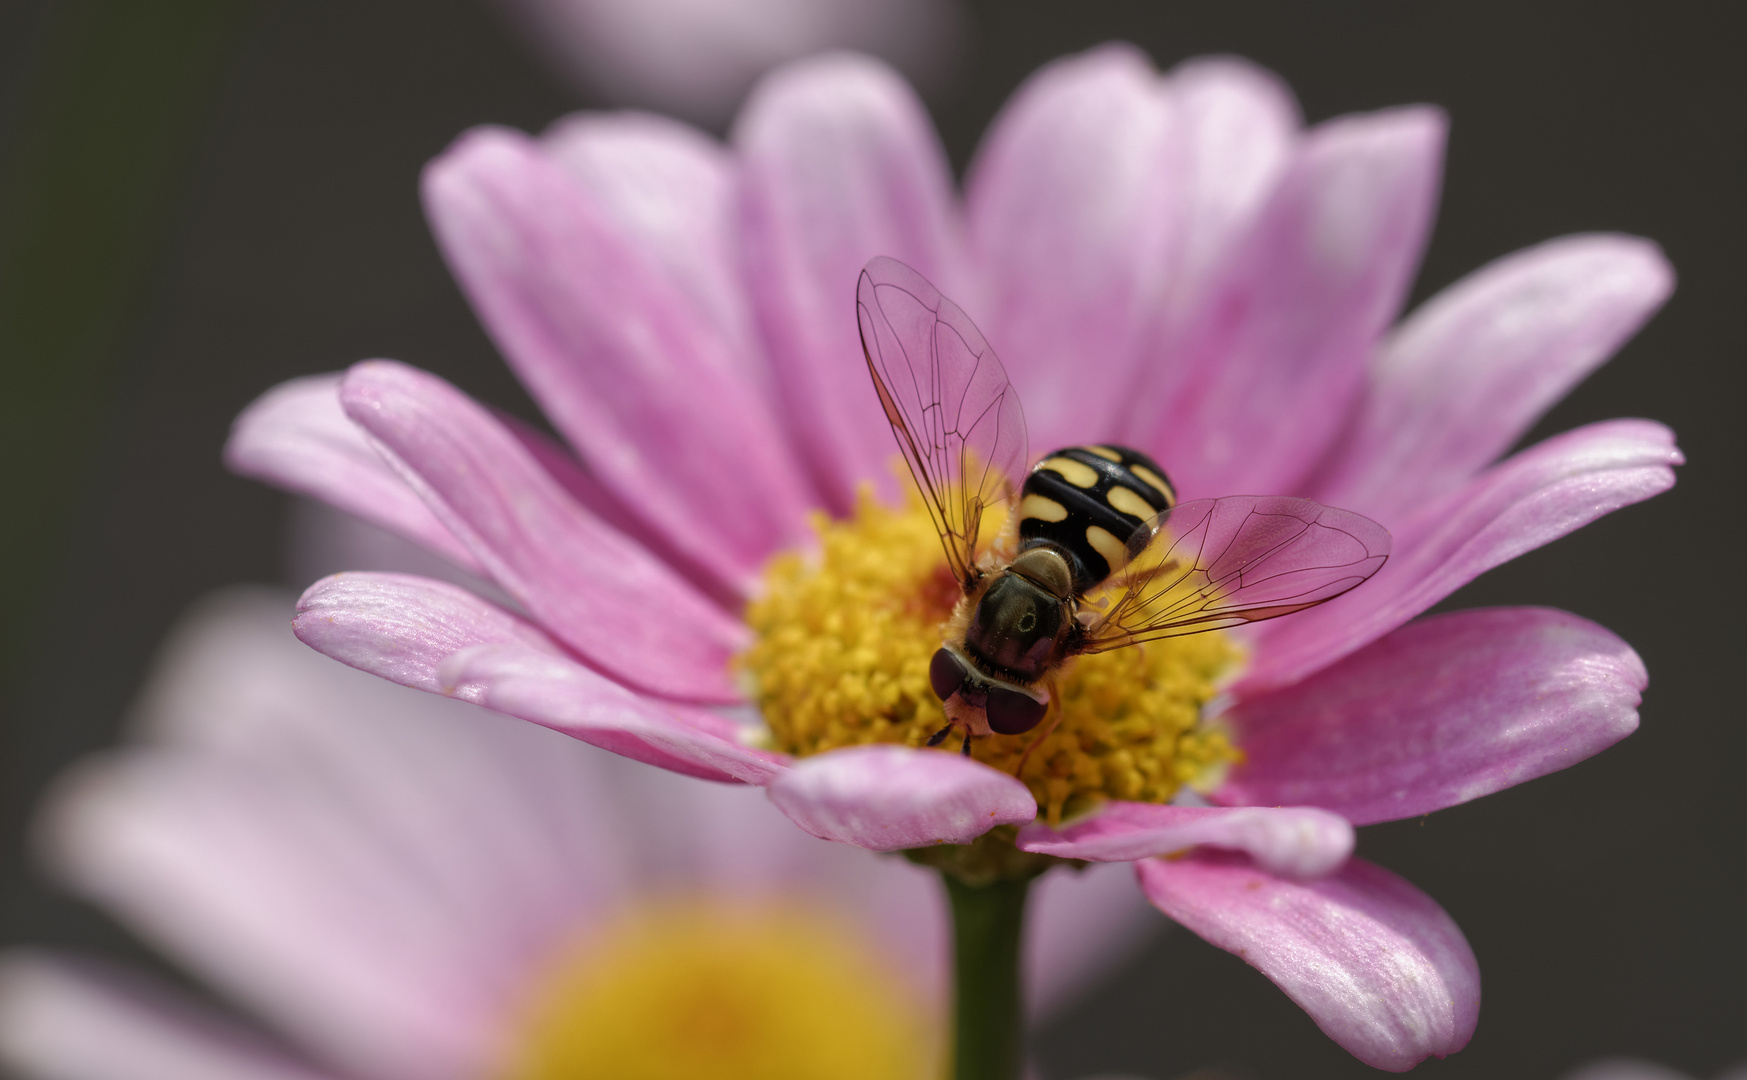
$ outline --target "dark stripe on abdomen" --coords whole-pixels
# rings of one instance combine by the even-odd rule
[[[1163,472],[1147,455],[1119,446],[1071,447],[1046,456],[1028,475],[1022,490],[1020,533],[1022,551],[1046,543],[1064,552],[1074,572],[1076,593],[1082,593],[1106,579],[1142,549],[1150,536],[1146,524],[1175,501]],[[1152,476],[1137,475],[1134,466],[1147,470]]]

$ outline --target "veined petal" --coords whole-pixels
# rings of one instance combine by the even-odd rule
[[[485,572],[469,550],[436,518],[418,495],[373,449],[363,431],[346,415],[339,401],[340,373],[296,378],[268,390],[237,416],[224,451],[225,464],[234,472],[319,499],[400,534],[477,574]]]
[[[747,748],[736,739],[735,723],[709,711],[647,699],[568,658],[514,645],[483,645],[454,654],[442,666],[440,676],[448,686],[485,706],[554,729],[601,748],[672,771],[710,780],[766,784],[785,769],[780,759]]]
[[[324,1075],[299,1064],[198,1007],[184,1001],[167,986],[148,985],[146,980],[92,962],[32,953],[12,953],[0,965],[0,1061],[18,1076],[68,1080],[326,1080]]]
[[[1350,859],[1337,874],[1309,882],[1289,882],[1261,871],[1241,856],[1204,853],[1177,860],[1146,860],[1136,864],[1143,890],[1163,912],[1210,943],[1234,953],[1279,985],[1330,1037],[1369,1066],[1403,1072],[1429,1056],[1443,1057],[1466,1046],[1478,1020],[1480,984],[1476,959],[1457,926],[1433,900],[1402,879],[1361,859]]]
[[[335,659],[400,683],[462,699],[547,726],[625,756],[704,778],[763,783],[778,766],[735,741],[735,725],[714,713],[644,698],[574,661],[530,624],[460,588],[407,575],[345,574],[320,581],[303,596],[293,627],[301,640]]]
[[[1166,462],[1186,496],[1294,491],[1337,432],[1361,386],[1372,348],[1402,303],[1421,255],[1435,204],[1446,126],[1442,112],[1428,107],[1411,107],[1329,121],[1306,134],[1287,173],[1200,303],[1200,309],[1157,372],[1158,382],[1135,397],[1148,412],[1134,422],[1139,443]]]
[[[298,642],[284,618],[296,601],[274,590],[236,587],[205,599],[177,623],[132,714],[155,746],[181,756],[207,756],[288,774],[312,798],[320,798],[418,877],[421,908],[448,910],[454,922],[441,937],[442,967],[472,985],[496,985],[515,998],[531,965],[543,962],[554,937],[575,934],[580,923],[623,902],[626,884],[614,864],[623,829],[609,820],[617,804],[603,783],[604,755],[534,725],[486,713],[464,701],[441,701],[336,662]]]
[[[707,321],[716,336],[730,346],[729,355],[743,367],[740,373],[772,402],[767,359],[762,353],[740,264],[736,169],[732,155],[719,141],[669,117],[637,112],[580,112],[556,122],[539,137],[542,153],[580,185],[598,211],[689,299],[698,317]]]
[[[1458,804],[1573,765],[1636,730],[1638,702],[1648,679],[1644,666],[1632,649],[1608,630],[1574,615],[1549,609],[1505,608],[1457,612],[1408,624],[1296,685],[1258,697],[1244,698],[1222,717],[1246,756],[1212,798],[1234,805],[1312,804],[1333,810],[1358,824],[1406,818]]]
[[[456,965],[455,937],[464,924],[399,853],[353,813],[340,784],[314,799],[307,767],[292,754],[279,761],[249,763],[207,755],[134,752],[118,760],[86,765],[54,794],[42,838],[59,877],[277,1026],[350,1070],[390,1080],[463,1080],[489,1065],[499,1049],[497,1019],[509,988],[481,974],[480,965]]]
[[[1621,1057],[1612,1057],[1589,1063],[1565,1074],[1559,1080],[1692,1080],[1688,1075],[1663,1065],[1645,1060]],[[1734,1069],[1720,1076],[1717,1080],[1741,1080],[1744,1074],[1741,1069]]]
[[[955,754],[886,744],[877,744],[838,750],[801,760],[767,787],[770,799],[801,828],[816,836],[880,851],[970,842],[997,825],[1030,822],[1036,815],[1036,803],[1026,787],[1016,778]]]
[[[663,696],[728,703],[740,699],[727,676],[727,659],[744,640],[745,628],[659,560],[577,504],[499,421],[448,383],[404,365],[375,361],[353,366],[342,387],[342,401],[350,415],[375,439],[444,523],[464,541],[498,584],[564,643],[622,680]]]
[[[859,270],[876,254],[898,258],[961,300],[958,241],[952,230],[953,197],[950,169],[923,107],[900,77],[876,60],[837,54],[792,64],[767,77],[750,96],[732,135],[742,161],[742,232],[752,297],[788,419],[829,508],[841,516],[852,508],[856,484],[869,480],[894,491],[889,465],[895,455],[890,431],[861,360],[854,301]]]
[[[1133,876],[1118,864],[1096,864],[1075,872],[1046,874],[1035,883],[1026,905],[1026,938],[1021,948],[1026,1005],[1030,1016],[1041,1019],[1071,1004],[1135,954],[1147,941],[1170,925],[1136,888]],[[939,946],[945,951],[949,943],[943,936]]]
[[[995,339],[1001,359],[1026,405],[1026,423],[1039,447],[1055,446],[1109,430],[1133,377],[1143,326],[1150,318],[1182,223],[1183,147],[1175,104],[1144,53],[1119,43],[1056,61],[1027,78],[993,123],[966,180],[966,205],[974,257],[988,290],[975,316]]]
[[[1346,436],[1320,470],[1312,491],[1315,498],[1390,522],[1405,520],[1415,510],[1455,489],[1509,448],[1549,407],[1616,351],[1666,299],[1674,285],[1673,271],[1654,242],[1620,235],[1581,235],[1555,239],[1495,261],[1428,301],[1395,331],[1378,356],[1370,385]]]
[[[517,373],[605,487],[685,554],[743,593],[765,556],[803,536],[809,497],[769,404],[737,352],[751,345],[723,334],[722,312],[705,310],[695,289],[669,262],[643,253],[637,229],[624,227],[531,138],[508,130],[486,128],[469,133],[426,170],[424,191],[429,217],[457,277]]]
[[[1308,879],[1324,876],[1338,869],[1352,853],[1355,838],[1351,824],[1338,814],[1311,806],[1250,805],[1231,808],[1182,806],[1112,801],[1091,817],[1057,830],[1039,822],[1022,829],[1016,845],[1021,849],[1065,858],[1099,862],[1132,861],[1157,856],[1177,855],[1202,846],[1241,851],[1266,870],[1285,877]]]
[[[1232,690],[1242,696],[1292,683],[1379,638],[1414,617],[1483,572],[1564,535],[1612,511],[1658,494],[1674,484],[1673,466],[1684,461],[1668,428],[1648,420],[1618,420],[1589,425],[1547,440],[1506,460],[1425,510],[1396,531],[1391,560],[1362,587],[1321,607],[1254,628],[1252,665]]]
[[[534,625],[463,588],[433,579],[393,573],[344,573],[313,583],[298,602],[292,630],[308,646],[338,661],[405,686],[476,702],[471,686],[450,687],[438,675],[439,666],[454,653],[480,644],[514,644],[560,656],[564,650]]]
[[[1179,113],[1178,137],[1185,148],[1180,241],[1166,296],[1160,297],[1175,323],[1198,301],[1210,274],[1228,255],[1233,242],[1247,232],[1287,168],[1297,147],[1301,117],[1289,88],[1274,73],[1239,58],[1215,56],[1190,59],[1172,69],[1166,77],[1167,89]]]

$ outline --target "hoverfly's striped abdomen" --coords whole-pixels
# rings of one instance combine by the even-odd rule
[[[1094,445],[1066,448],[1046,456],[1029,473],[1023,485],[1019,529],[1021,551],[1048,544],[1065,554],[1074,574],[1074,593],[1083,594],[1125,566],[1152,538],[1146,523],[1175,504],[1175,492],[1163,471],[1149,456],[1122,446]]]

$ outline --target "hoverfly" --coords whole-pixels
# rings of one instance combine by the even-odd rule
[[[1362,516],[1299,498],[1238,496],[1179,503],[1164,470],[1142,452],[1107,444],[1072,447],[1046,455],[1029,469],[1024,412],[997,356],[966,314],[913,269],[887,256],[869,261],[857,283],[857,318],[866,361],[881,404],[962,590],[941,647],[932,658],[929,677],[949,720],[927,743],[936,746],[958,727],[968,756],[973,736],[1023,733],[1036,727],[1049,711],[1056,674],[1075,656],[1279,617],[1328,601],[1367,580],[1388,558],[1391,539],[1385,528]],[[988,550],[978,550],[984,511],[1005,505],[1008,525]]]

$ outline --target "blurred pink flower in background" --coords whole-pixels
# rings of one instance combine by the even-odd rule
[[[709,126],[726,122],[759,75],[784,62],[833,48],[853,49],[882,57],[924,87],[943,80],[967,30],[957,0],[735,0],[498,0],[531,45],[564,78],[619,105],[651,108]]]
[[[1567,1073],[1561,1080],[1693,1080],[1687,1074],[1650,1061],[1632,1058],[1612,1057],[1594,1061]],[[1747,1080],[1747,1062],[1716,1075],[1715,1080]]]
[[[92,960],[20,951],[0,962],[0,1059],[23,1076],[70,1080],[339,1080],[495,1080],[524,1074],[505,1067],[528,1056],[530,1008],[538,1008],[559,960],[636,940],[636,916],[649,913],[725,914],[701,929],[722,938],[742,922],[781,917],[791,949],[818,943],[877,960],[886,982],[868,982],[867,993],[887,992],[925,1052],[943,999],[945,915],[931,874],[898,858],[878,859],[801,834],[753,791],[652,771],[533,726],[406,690],[333,663],[295,642],[283,618],[290,596],[245,588],[214,596],[191,612],[173,636],[139,705],[140,743],[78,768],[52,799],[39,837],[58,875],[286,1039],[286,1050],[157,982]],[[1052,878],[1041,894],[1030,932],[1043,1009],[1053,1008],[1161,925],[1114,867]],[[822,1039],[836,1031],[791,1003]],[[709,1075],[740,1076],[732,1053]],[[684,934],[689,923],[659,922],[664,934]]]
[[[409,686],[471,700],[679,773],[758,785],[813,834],[883,850],[970,841],[997,824],[1032,822],[1037,805],[1022,782],[958,756],[887,745],[844,748],[797,761],[755,747],[728,710],[745,704],[728,662],[749,638],[738,612],[771,554],[808,545],[810,511],[849,512],[858,483],[891,486],[892,439],[862,365],[851,298],[862,263],[886,253],[917,267],[974,317],[1007,365],[1037,448],[1098,439],[1132,444],[1164,462],[1185,498],[1247,493],[1300,494],[1374,517],[1394,532],[1394,557],[1365,587],[1313,611],[1253,628],[1220,718],[1246,759],[1207,794],[1217,808],[1120,803],[1057,834],[1033,825],[1020,846],[1073,858],[1135,860],[1146,895],[1171,917],[1261,969],[1362,1061],[1396,1071],[1465,1045],[1479,1015],[1479,970],[1449,915],[1407,882],[1348,854],[1355,825],[1427,814],[1574,764],[1632,732],[1646,673],[1634,652],[1609,631],[1565,612],[1516,607],[1413,619],[1486,570],[1670,486],[1680,457],[1665,426],[1640,419],[1591,424],[1498,460],[1562,394],[1612,353],[1669,295],[1673,275],[1653,243],[1616,234],[1567,237],[1503,258],[1451,287],[1394,327],[1422,252],[1436,202],[1446,122],[1426,106],[1343,117],[1304,130],[1290,95],[1272,75],[1235,59],[1194,60],[1162,76],[1131,48],[1108,47],[1049,65],[1023,85],[989,132],[958,200],[944,156],[913,93],[881,64],[839,55],[785,67],[755,90],[726,148],[674,122],[634,114],[571,116],[538,138],[492,127],[467,133],[425,173],[425,204],[445,254],[484,323],[569,448],[484,408],[433,375],[383,360],[277,387],[240,416],[228,453],[232,467],[367,516],[492,581],[510,604],[406,574],[343,574],[315,584],[299,603],[298,636],[329,656]]]
[[[1627,1058],[1607,1058],[1594,1061],[1563,1075],[1562,1080],[1693,1080],[1686,1074],[1646,1060]],[[1239,1074],[1212,1069],[1197,1070],[1180,1080],[1236,1080]],[[1747,1066],[1727,1070],[1714,1080],[1747,1080]],[[1102,1074],[1085,1080],[1147,1080],[1142,1077],[1125,1074]]]

